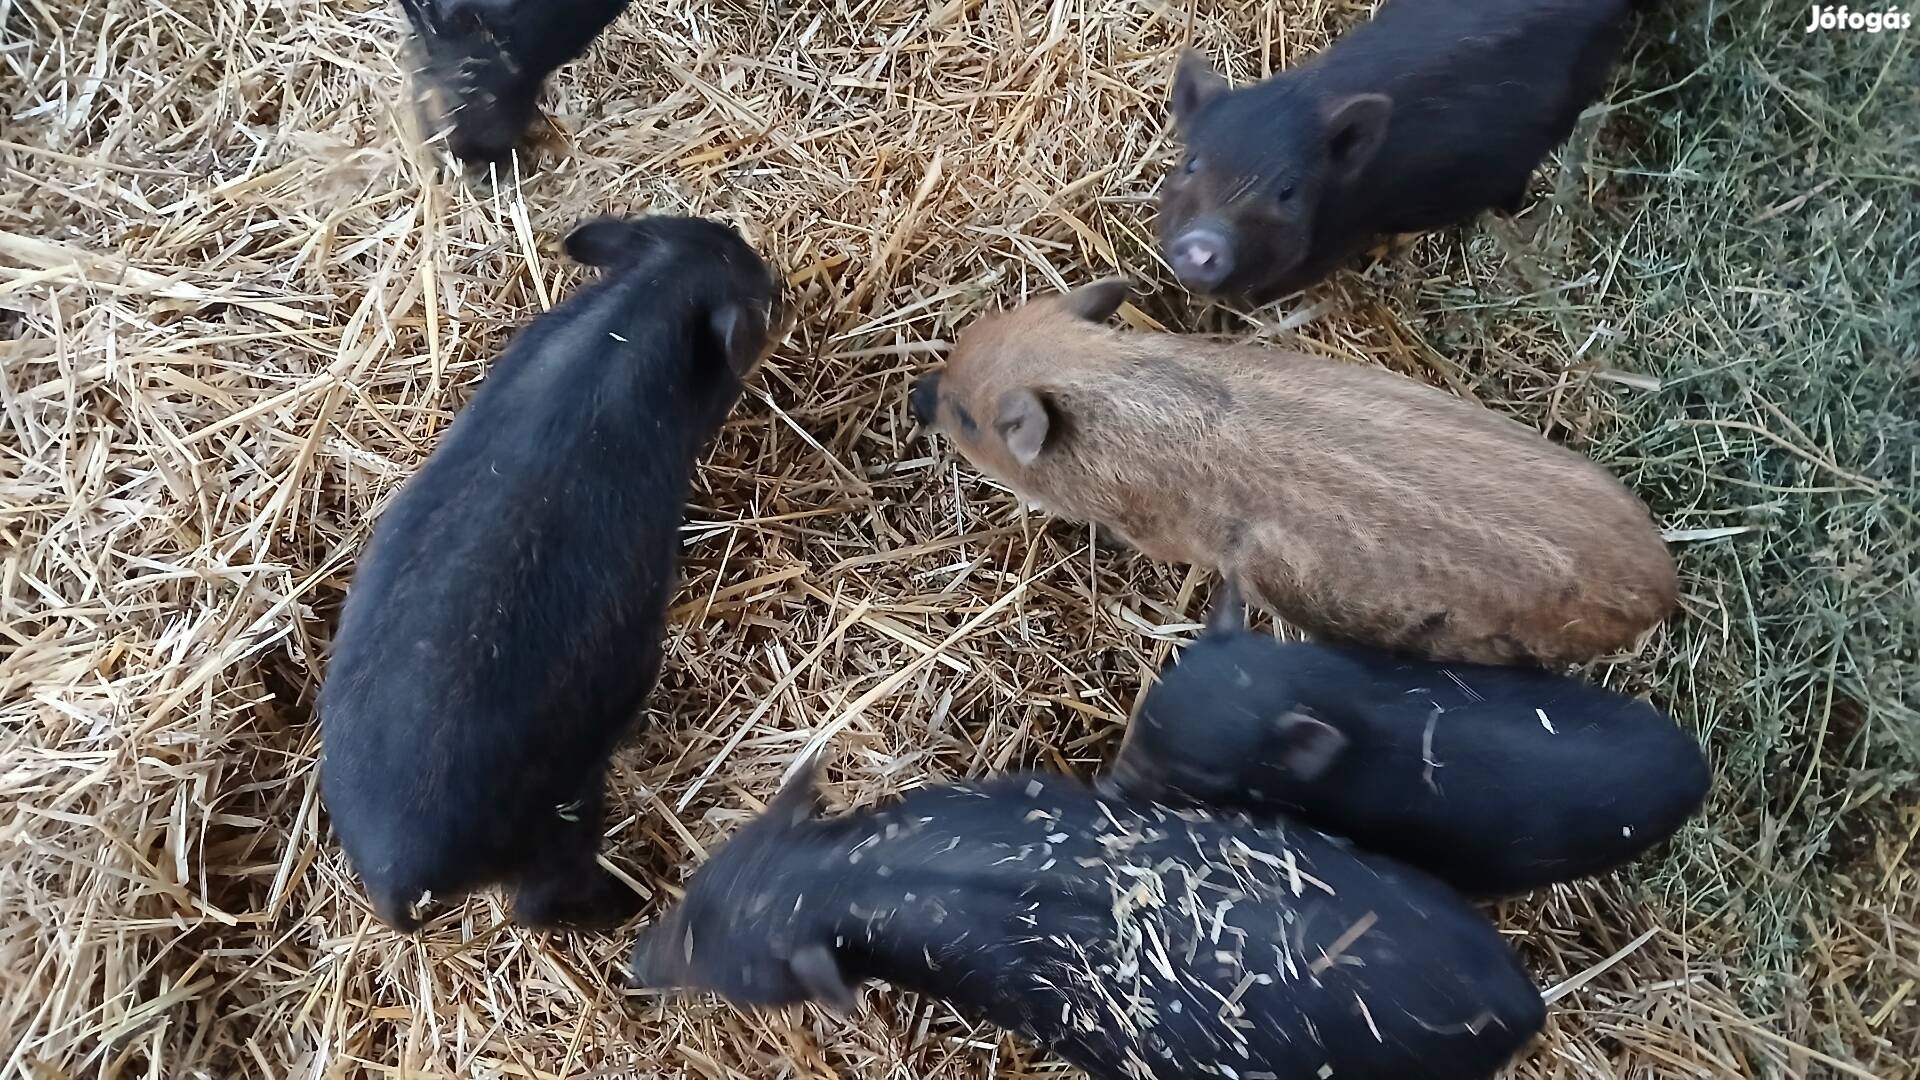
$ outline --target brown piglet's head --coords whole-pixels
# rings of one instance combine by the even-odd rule
[[[944,370],[921,376],[911,390],[911,408],[919,425],[946,434],[972,462],[997,477],[1012,479],[1045,467],[1048,454],[1065,437],[1073,419],[1065,411],[1061,395],[1102,351],[1097,345],[1109,333],[1100,326],[1126,300],[1129,286],[1125,279],[1109,278],[981,318],[962,331]]]

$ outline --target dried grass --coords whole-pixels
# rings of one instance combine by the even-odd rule
[[[829,740],[838,796],[864,802],[925,780],[1030,764],[1088,770],[1108,747],[1137,689],[1197,617],[1200,576],[1094,547],[1086,531],[1029,514],[938,446],[911,438],[904,387],[974,313],[1111,270],[1165,283],[1150,246],[1150,192],[1173,153],[1162,106],[1175,50],[1191,39],[1249,78],[1306,53],[1365,12],[1316,0],[1178,8],[1110,0],[744,6],[643,0],[554,88],[552,148],[490,188],[446,176],[403,96],[391,7],[329,0],[0,0],[0,545],[0,1076],[1035,1077],[1063,1068],[930,1002],[879,994],[855,1021],[628,998],[612,988],[628,937],[523,933],[484,895],[413,941],[374,925],[319,812],[310,702],[354,554],[382,507],[443,430],[508,332],[572,285],[555,241],[578,217],[658,208],[733,218],[788,275],[804,318],[727,427],[698,480],[653,727],[617,762],[610,858],[657,901],[768,793],[797,751]],[[1129,314],[1137,323],[1271,340],[1411,372],[1507,409],[1623,470],[1686,537],[1687,613],[1604,677],[1655,694],[1708,739],[1723,780],[1710,811],[1663,862],[1501,907],[1498,914],[1557,1001],[1553,1021],[1519,1076],[1911,1076],[1920,1052],[1914,713],[1914,391],[1914,144],[1890,119],[1914,101],[1913,37],[1802,43],[1803,9],[1738,3],[1668,12],[1650,26],[1598,142],[1577,138],[1548,198],[1518,222],[1440,235],[1291,307],[1243,314],[1158,290]]]

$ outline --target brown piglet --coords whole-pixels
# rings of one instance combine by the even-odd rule
[[[1627,645],[1673,609],[1678,588],[1674,564],[1645,507],[1608,472],[1513,420],[1396,373],[1297,353],[1166,334],[1117,332],[1102,325],[1127,297],[1127,283],[1116,278],[981,318],[962,332],[944,372],[923,377],[913,388],[913,412],[923,426],[946,433],[975,465],[1054,514],[1103,525],[1152,558],[1215,568],[1242,584],[1249,598],[1312,634],[1444,660],[1555,665],[1587,661]]]

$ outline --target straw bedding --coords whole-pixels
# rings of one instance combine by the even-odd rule
[[[615,762],[609,858],[658,908],[711,847],[758,808],[796,753],[825,744],[835,798],[861,804],[928,780],[1029,765],[1089,772],[1109,749],[1142,682],[1193,628],[1208,587],[1202,576],[1099,546],[1087,530],[1033,514],[911,427],[904,390],[974,314],[1113,271],[1147,282],[1131,323],[1274,342],[1401,370],[1505,409],[1635,476],[1618,412],[1650,382],[1609,351],[1616,331],[1591,315],[1635,286],[1603,243],[1648,213],[1595,160],[1632,161],[1638,125],[1590,122],[1538,183],[1541,201],[1516,223],[1435,235],[1290,304],[1251,312],[1202,305],[1173,290],[1151,250],[1151,191],[1175,152],[1163,105],[1177,48],[1197,42],[1243,81],[1294,61],[1366,11],[1321,0],[1174,7],[1123,0],[898,0],[769,6],[641,1],[553,87],[544,145],[514,173],[472,183],[449,171],[405,93],[396,8],[354,0],[0,0],[0,361],[0,623],[0,1076],[969,1077],[1063,1076],[1065,1067],[927,1001],[877,992],[850,1022],[807,1011],[750,1016],[704,1000],[670,1003],[616,989],[630,935],[544,935],[507,926],[498,897],[480,894],[412,940],[379,927],[327,830],[317,793],[314,693],[357,547],[513,330],[577,282],[556,241],[583,216],[665,209],[733,220],[786,277],[801,319],[746,395],[698,474],[685,532],[684,576],[646,729]],[[1501,905],[1495,913],[1554,1000],[1554,1019],[1519,1076],[1898,1075],[1914,982],[1911,907],[1824,941],[1822,963],[1856,1013],[1755,981],[1742,917],[1659,859],[1632,873]],[[1734,635],[1721,580],[1682,554],[1695,586],[1683,621],[1596,675],[1667,700]],[[1875,847],[1868,908],[1914,889],[1897,835]],[[1714,541],[1710,508],[1653,499],[1664,524]],[[1712,814],[1680,839],[1691,860],[1718,858]],[[1571,289],[1598,295],[1589,308],[1555,302]]]

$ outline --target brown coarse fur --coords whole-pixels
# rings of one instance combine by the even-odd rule
[[[1152,558],[1214,567],[1241,583],[1251,598],[1310,633],[1444,659],[1491,663],[1575,664],[1623,647],[1672,611],[1678,587],[1673,561],[1642,503],[1602,468],[1506,417],[1397,374],[1302,354],[1167,334],[1121,333],[1099,325],[1124,292],[1110,282],[979,319],[962,334],[940,383],[935,421],[976,465],[1058,515],[1105,525]],[[1046,410],[1044,443],[1025,465],[1008,442],[1008,394],[1036,394]]]

